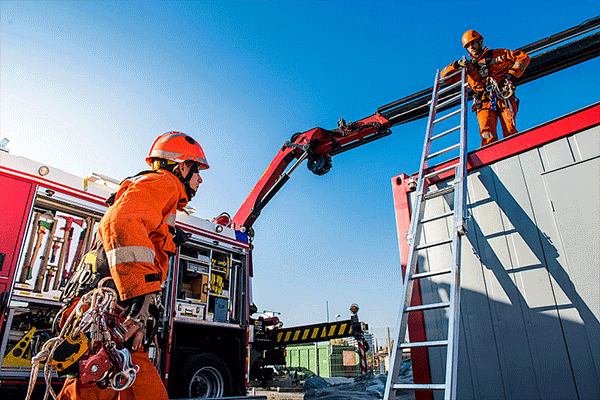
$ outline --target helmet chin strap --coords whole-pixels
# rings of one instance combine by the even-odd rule
[[[190,181],[194,173],[198,172],[197,164],[193,164],[193,165],[188,172],[184,178],[182,175],[180,169],[181,167],[175,169],[175,174],[180,180],[184,185],[184,187],[189,201],[195,196],[196,191],[190,185]]]
[[[195,196],[196,190],[195,190],[190,186],[189,182],[185,182],[184,185],[187,197],[188,197],[188,201],[189,201]]]

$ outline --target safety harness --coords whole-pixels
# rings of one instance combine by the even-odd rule
[[[498,102],[499,99],[503,100],[505,107],[508,107],[513,123],[515,114],[511,103],[508,99],[514,96],[514,87],[507,91],[506,88],[501,89],[495,79],[490,76],[490,66],[504,60],[504,56],[493,57],[493,50],[487,50],[478,60],[472,59],[470,64],[477,72],[486,85],[484,90],[474,92],[474,99],[472,111],[476,111],[482,108],[485,101],[489,101],[491,108],[494,112],[501,112],[502,104]],[[515,100],[518,104],[518,100],[515,95]]]
[[[512,86],[508,91],[506,86],[502,90],[495,79],[490,76],[490,67],[494,64],[504,60],[504,56],[493,57],[493,50],[487,50],[479,60],[472,59],[470,65],[474,68],[485,83],[485,89],[478,91],[473,94],[473,104],[472,111],[476,111],[482,109],[484,101],[489,101],[491,109],[497,113],[502,111],[502,103],[508,108],[511,118],[514,123],[514,112],[512,104],[508,99],[514,96],[515,92]],[[498,101],[499,99],[503,100],[500,104]],[[517,104],[519,100],[515,97]]]
[[[84,294],[70,307],[72,311],[66,318],[58,336],[48,340],[37,355],[32,358],[32,367],[26,400],[30,399],[37,377],[40,363],[44,363],[44,374],[46,385],[45,400],[49,393],[53,399],[58,399],[51,386],[52,372],[57,371],[60,376],[76,374],[81,377],[82,384],[95,383],[102,389],[109,388],[116,391],[121,391],[130,387],[135,381],[139,366],[132,363],[131,354],[124,343],[124,336],[127,330],[121,323],[125,320],[118,314],[124,309],[117,304],[118,296],[116,290],[106,285],[112,278],[106,277],[101,279],[96,288]]]

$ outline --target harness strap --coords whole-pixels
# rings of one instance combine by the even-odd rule
[[[493,50],[488,50],[480,60],[472,63],[473,66],[477,71],[482,79],[486,79],[489,75],[490,66],[496,61],[492,62]]]

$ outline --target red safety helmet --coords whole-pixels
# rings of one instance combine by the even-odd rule
[[[205,155],[201,146],[192,138],[184,133],[172,131],[160,135],[154,142],[151,147],[148,157],[146,157],[146,161],[151,167],[154,160],[159,159],[168,160],[179,163],[189,160],[197,162],[199,171],[209,168]]]
[[[483,40],[483,38],[481,34],[474,30],[468,30],[463,34],[462,39],[462,43],[464,48],[466,48],[467,44],[475,40]]]

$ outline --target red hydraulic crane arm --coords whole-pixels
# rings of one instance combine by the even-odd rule
[[[334,130],[328,130],[317,127],[303,133],[295,133],[290,140],[286,141],[257,183],[232,220],[232,227],[245,232],[250,229],[264,207],[287,181],[294,170],[304,159],[308,159],[307,166],[314,174],[321,175],[327,173],[331,167],[331,160],[332,156],[385,136],[391,134],[389,121],[378,113],[377,113],[361,120],[347,124],[342,118],[338,123],[338,128]],[[287,167],[294,161],[296,162],[286,171]]]
[[[378,108],[377,113],[356,122],[347,124],[340,119],[337,130],[315,128],[306,132],[293,135],[290,141],[286,142],[278,153],[232,220],[232,226],[244,232],[250,229],[263,208],[285,183],[293,171],[304,159],[308,159],[307,166],[314,174],[323,175],[330,170],[332,156],[385,136],[392,134],[388,128],[426,117],[429,109],[428,102],[431,97],[432,87]],[[553,48],[533,57],[525,73],[516,84],[525,83],[591,59],[600,55],[600,15],[576,26],[520,48],[530,54]],[[456,95],[459,88],[448,91],[439,98],[441,103]],[[288,172],[284,171],[295,160]],[[453,107],[455,103],[449,103],[447,107]],[[554,47],[566,41],[568,43]]]

